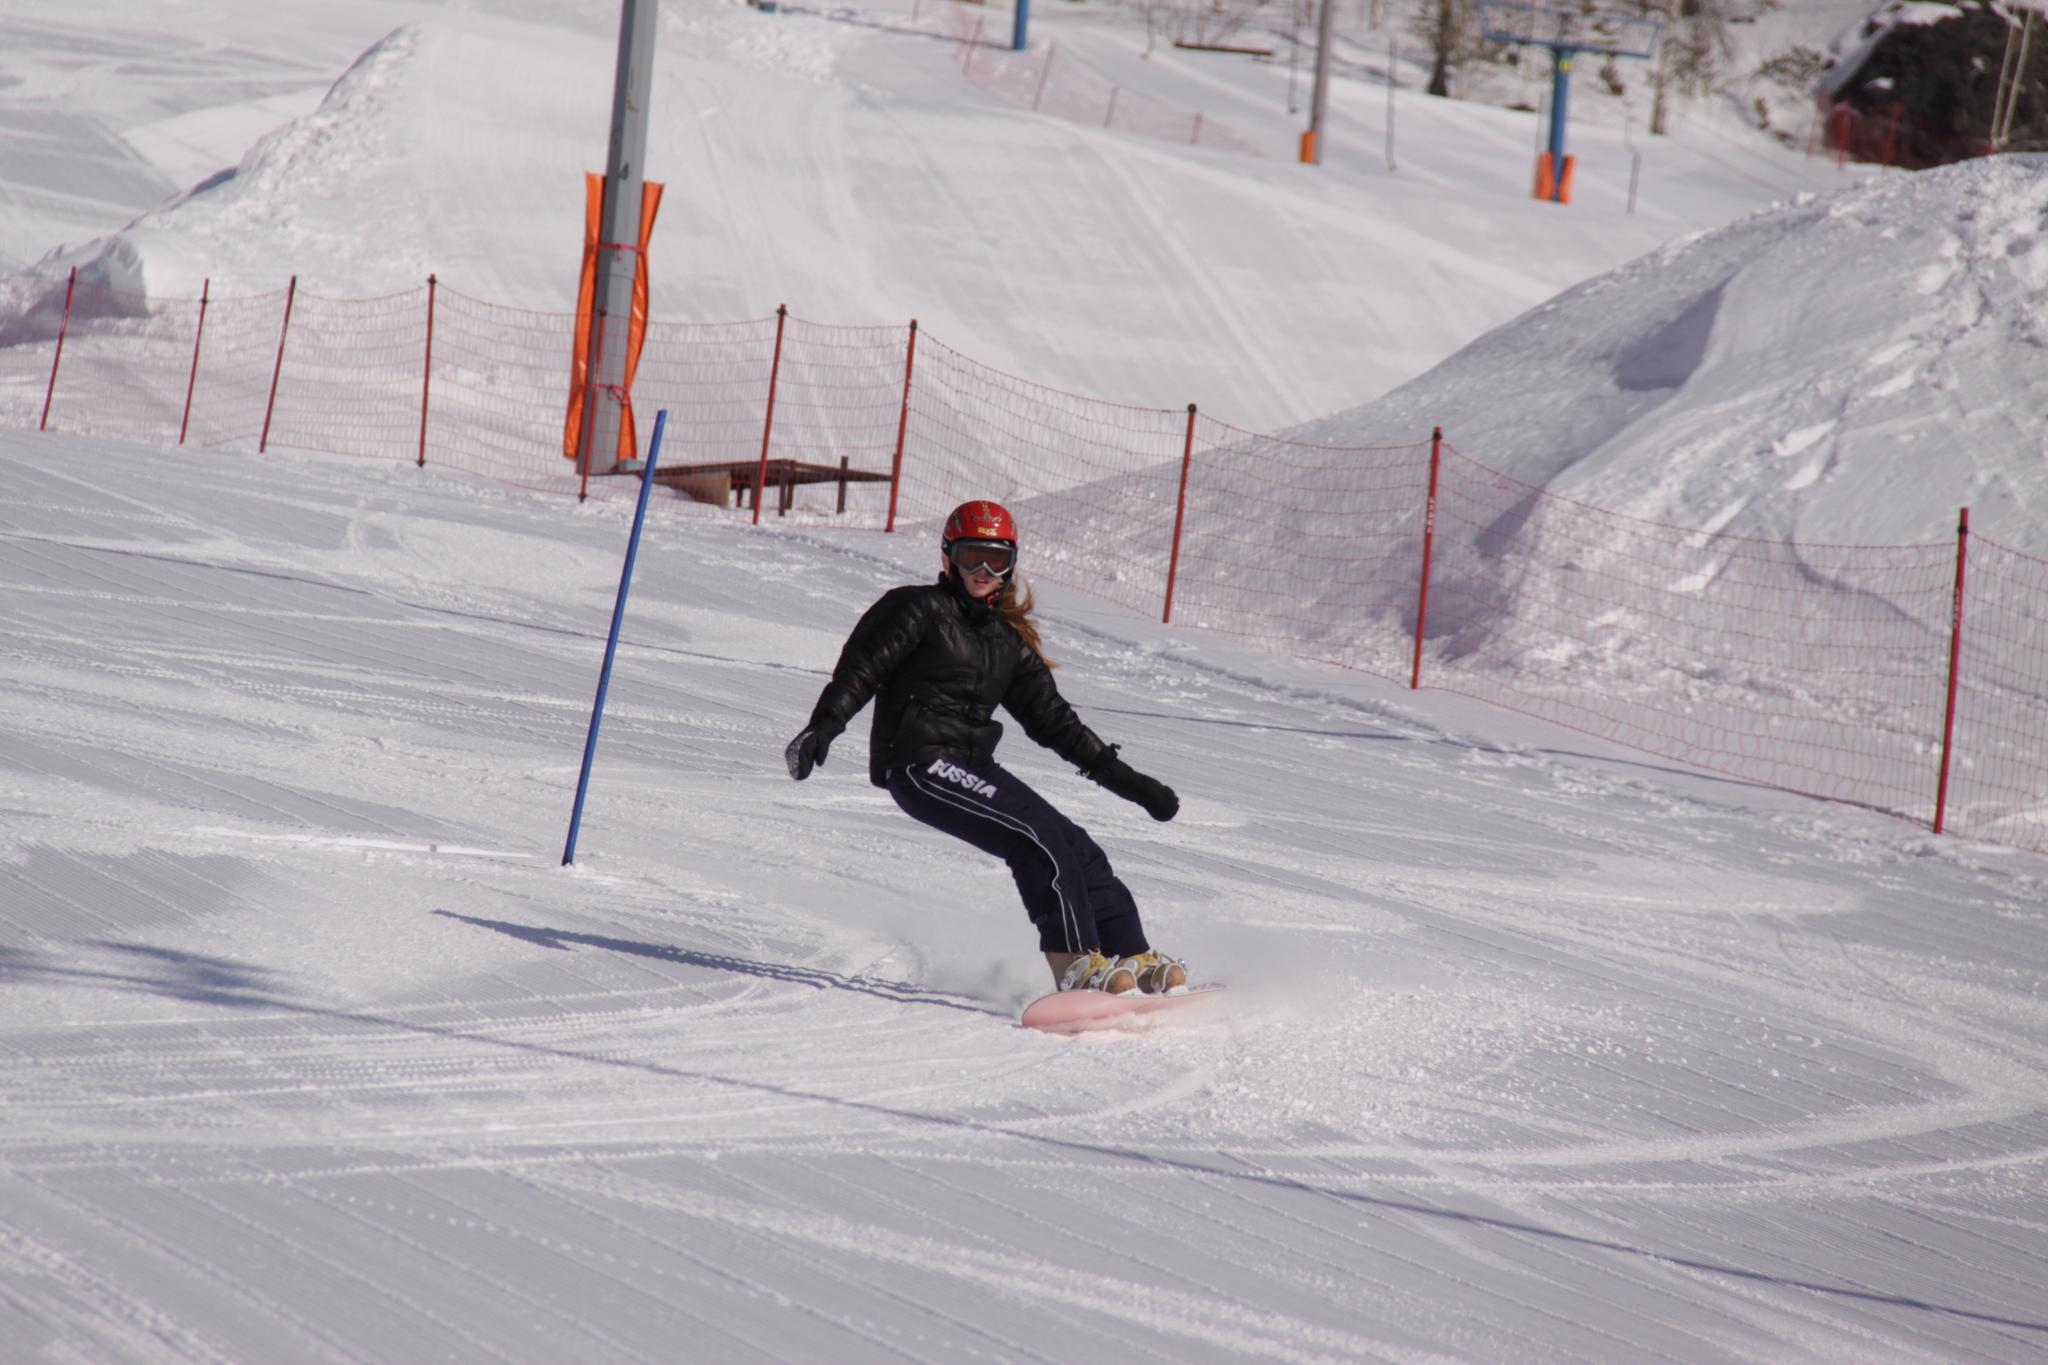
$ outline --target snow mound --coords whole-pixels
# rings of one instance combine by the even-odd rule
[[[1552,492],[1646,519],[1737,534],[1810,543],[1904,544],[1942,539],[1953,519],[1929,511],[1970,504],[1977,528],[2026,553],[2048,554],[2048,468],[2038,459],[2039,415],[2048,400],[2048,182],[2048,158],[2004,157],[1889,178],[1825,197],[1803,196],[1720,230],[1680,241],[1569,291],[1489,334],[1382,400],[1301,428],[1300,439],[1346,447],[1413,438],[1436,424],[1468,456]]]
[[[555,241],[576,242],[582,174],[603,164],[589,155],[590,129],[604,127],[609,43],[480,14],[453,20],[422,20],[403,24],[364,51],[335,82],[317,108],[261,137],[238,162],[73,256],[53,255],[39,267],[45,286],[75,263],[82,279],[153,298],[195,297],[208,278],[215,295],[265,292],[298,273],[303,288],[329,296],[371,296],[414,287],[435,271],[484,291],[515,299],[546,298],[527,278],[538,263],[573,283],[570,247],[541,261],[528,242],[534,217],[544,217]]]
[[[80,279],[135,295],[189,295],[224,262],[240,262],[249,286],[266,287],[295,268],[295,256],[313,254],[304,223],[317,216],[317,202],[342,200],[358,190],[367,169],[401,160],[396,119],[381,116],[389,104],[402,102],[407,70],[414,64],[422,37],[418,25],[402,25],[365,51],[332,86],[316,110],[284,124],[254,143],[235,168],[220,171],[101,243],[79,266]],[[381,254],[391,244],[378,233],[358,234],[353,250]],[[319,240],[319,255],[352,250],[347,241]]]

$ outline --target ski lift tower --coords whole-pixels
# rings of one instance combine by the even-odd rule
[[[1563,204],[1569,202],[1573,159],[1564,152],[1570,78],[1575,57],[1582,51],[1633,59],[1652,58],[1662,32],[1661,20],[1595,9],[1523,3],[1518,0],[1477,0],[1483,37],[1491,41],[1550,48],[1553,59],[1553,88],[1547,149],[1538,156],[1534,197]]]

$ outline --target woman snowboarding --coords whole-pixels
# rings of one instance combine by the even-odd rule
[[[1179,811],[1172,789],[1133,769],[1081,721],[1057,690],[1031,615],[1032,597],[1017,591],[1018,536],[1010,513],[994,502],[974,500],[953,510],[941,535],[942,569],[937,583],[894,588],[866,611],[851,634],[805,728],[785,748],[790,775],[801,782],[825,762],[830,745],[871,698],[876,704],[870,744],[870,780],[887,789],[906,814],[1007,862],[1060,990],[1163,993],[1186,985],[1184,964],[1149,947],[1133,897],[1093,838],[993,758],[1004,727],[991,717],[1000,705],[1032,739],[1060,755],[1101,786],[1167,822]]]

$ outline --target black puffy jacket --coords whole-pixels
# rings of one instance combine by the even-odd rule
[[[870,778],[881,787],[890,768],[943,756],[970,766],[990,760],[1005,728],[992,717],[998,705],[1009,712],[1031,738],[1085,771],[1108,750],[1059,694],[1047,665],[997,611],[968,597],[949,576],[932,585],[910,585],[890,590],[862,616],[844,647],[831,679],[813,710],[811,724],[840,730],[873,698],[876,703],[870,746]]]

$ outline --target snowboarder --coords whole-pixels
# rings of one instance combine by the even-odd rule
[[[1086,726],[1059,693],[1042,650],[1028,590],[1020,596],[1015,576],[1020,546],[1012,516],[994,501],[971,501],[953,510],[941,533],[941,574],[936,584],[895,587],[866,611],[851,634],[806,726],[785,748],[789,773],[800,782],[825,761],[830,745],[871,698],[876,702],[870,742],[870,780],[888,791],[906,814],[1007,862],[1060,990],[1163,993],[1186,985],[1184,964],[1149,947],[1133,896],[1089,834],[993,759],[1004,726],[991,717],[998,706],[1008,711],[1029,737],[1077,766],[1088,778],[1166,822],[1178,813],[1178,797],[1168,786],[1135,770]]]

